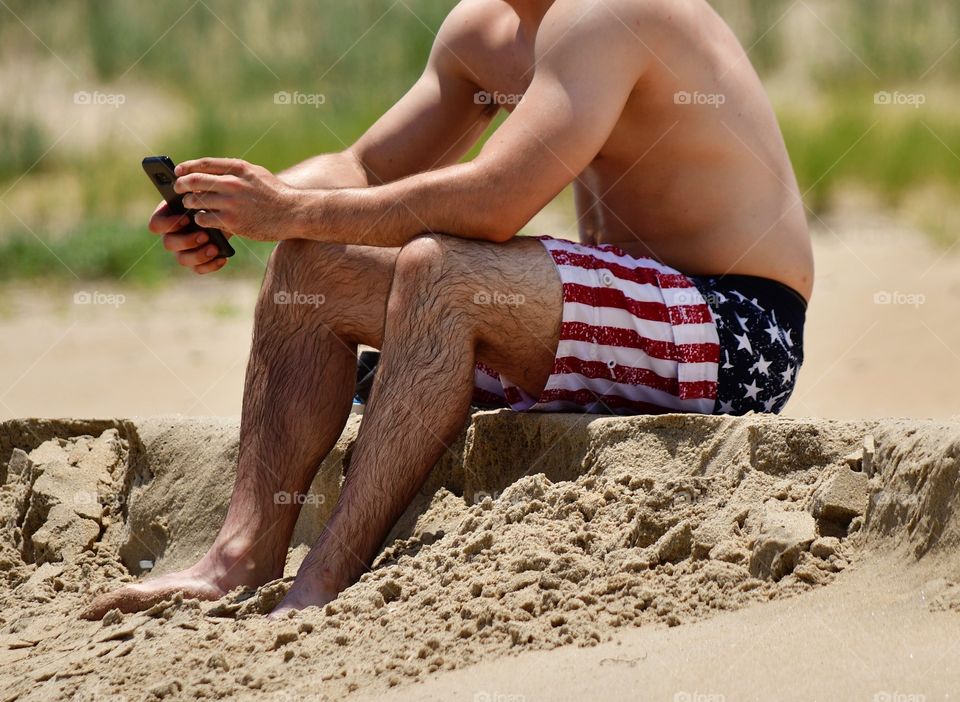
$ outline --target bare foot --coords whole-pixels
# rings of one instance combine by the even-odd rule
[[[219,599],[235,588],[241,586],[256,587],[282,575],[282,565],[265,568],[257,564],[249,555],[249,550],[234,546],[229,548],[212,548],[199,562],[187,569],[123,587],[99,596],[80,614],[81,618],[92,620],[100,619],[108,611],[114,608],[126,613],[144,610],[178,593],[182,593],[183,597],[209,601]]]
[[[304,579],[298,578],[281,602],[277,606],[267,617],[274,620],[287,618],[290,612],[297,611],[313,606],[322,607],[336,598],[337,593],[327,588],[307,584]]]
[[[225,595],[227,591],[199,575],[192,574],[190,570],[165,575],[140,583],[132,584],[98,596],[79,616],[84,619],[95,620],[101,619],[106,612],[115,609],[128,613],[144,610],[178,593],[182,593],[184,597],[205,600],[215,600]]]

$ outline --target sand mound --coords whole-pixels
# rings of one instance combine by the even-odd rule
[[[786,598],[827,585],[844,570],[854,570],[881,550],[912,559],[956,548],[960,533],[958,481],[960,425],[906,421],[839,422],[751,417],[742,419],[676,416],[625,419],[566,416],[541,417],[478,413],[394,531],[373,570],[324,610],[308,610],[289,622],[268,623],[262,616],[283,596],[286,580],[208,604],[176,598],[138,616],[109,613],[101,623],[79,622],[74,614],[94,594],[147,571],[166,572],[191,563],[213,538],[225,510],[236,453],[236,424],[218,420],[157,419],[108,422],[8,422],[1,427],[0,558],[5,584],[0,580],[0,688],[11,690],[6,699],[108,695],[191,698],[282,694],[333,700],[358,689],[370,692],[501,655],[573,644],[592,647],[626,627],[674,627],[757,602]],[[352,422],[318,474],[290,551],[287,572],[292,573],[335,502],[357,424]],[[956,611],[960,588],[948,583],[937,607]]]

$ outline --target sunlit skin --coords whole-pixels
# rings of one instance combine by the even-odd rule
[[[179,164],[176,187],[200,224],[252,240],[280,242],[270,261],[258,306],[245,391],[237,480],[224,526],[205,557],[188,569],[99,597],[85,614],[98,617],[111,608],[138,610],[176,591],[209,600],[239,586],[256,586],[280,575],[299,507],[275,502],[274,493],[306,491],[319,463],[339,436],[349,411],[357,344],[383,349],[381,365],[339,503],[276,614],[330,601],[369,567],[385,537],[467,417],[475,360],[492,365],[535,397],[545,385],[556,349],[562,300],[559,279],[542,245],[515,235],[566,186],[574,184],[580,238],[586,243],[616,244],[636,256],[653,257],[690,275],[749,274],[778,280],[810,298],[814,268],[804,209],[774,112],[741,44],[705,0],[464,0],[451,12],[439,32],[424,73],[408,93],[346,151],[313,157],[279,175],[237,159],[201,158]],[[228,265],[195,229],[160,205],[149,223],[181,264],[203,275]],[[470,303],[477,289],[515,292],[528,302],[517,309]],[[473,160],[460,163],[497,112],[496,102],[511,113]],[[272,303],[278,290],[322,294],[328,302],[319,308]]]

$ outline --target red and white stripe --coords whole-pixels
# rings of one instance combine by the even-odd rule
[[[564,301],[562,328],[553,372],[540,398],[534,398],[489,368],[477,366],[475,399],[490,401],[501,398],[517,411],[570,411],[620,414],[682,412],[713,414],[715,403],[720,354],[719,341],[711,310],[689,277],[651,259],[635,259],[613,246],[590,246],[544,237],[540,240],[552,255],[563,283]]]

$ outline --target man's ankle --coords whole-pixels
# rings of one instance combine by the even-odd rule
[[[203,559],[218,574],[217,579],[222,586],[229,589],[238,585],[258,585],[281,576],[285,562],[286,548],[276,549],[277,553],[270,553],[270,549],[264,548],[265,543],[242,537],[233,537],[221,541],[217,540]]]

